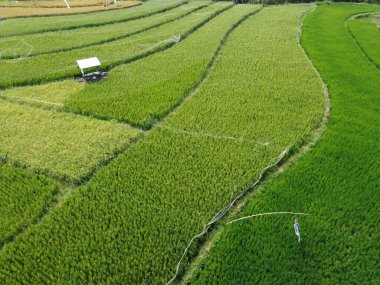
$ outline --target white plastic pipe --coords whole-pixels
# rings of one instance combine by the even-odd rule
[[[67,0],[64,0],[65,4],[66,4],[66,8],[71,8],[68,3]]]

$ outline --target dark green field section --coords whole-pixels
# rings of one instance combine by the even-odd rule
[[[232,3],[215,3],[179,19],[135,35],[110,42],[104,44],[91,46],[61,53],[47,54],[19,60],[0,60],[0,71],[2,75],[0,79],[0,87],[7,87],[21,84],[36,83],[77,76],[81,75],[75,60],[97,56],[101,62],[103,69],[108,69],[118,64],[130,62],[166,48],[172,46],[180,39],[182,39],[214,17],[217,14],[231,7]]]
[[[354,38],[359,46],[369,59],[380,69],[380,20],[378,27],[375,22],[370,21],[371,16],[367,16],[369,17],[353,19],[348,21],[348,28]],[[380,19],[379,13],[377,16]]]
[[[131,8],[117,10],[92,13],[77,15],[73,15],[41,17],[35,17],[20,19],[11,19],[0,22],[0,37],[5,37],[17,35],[22,35],[36,33],[41,33],[49,31],[54,31],[101,25],[113,23],[122,22],[147,16],[173,8],[186,3],[186,1],[178,0],[155,0],[153,1],[148,1],[139,6]]]
[[[155,14],[151,16],[114,24],[102,25],[93,27],[79,28],[72,30],[62,30],[37,34],[25,35],[4,38],[0,38],[0,51],[1,55],[0,59],[18,59],[42,54],[66,51],[88,46],[110,42],[118,39],[127,37],[174,20],[180,18],[201,8],[209,4],[209,1],[195,1],[167,11]]]
[[[109,79],[98,84],[88,86],[76,94],[69,97],[65,104],[66,108],[70,111],[106,119],[116,119],[140,127],[149,128],[158,120],[169,113],[174,107],[179,105],[183,99],[184,95],[188,94],[201,80],[205,72],[222,43],[224,38],[232,27],[245,17],[257,11],[258,7],[252,6],[250,10],[243,6],[237,6],[225,12],[222,17],[217,17],[172,48],[135,62],[117,67],[110,72]]]
[[[201,269],[193,277],[191,284],[378,284],[380,279],[379,270],[380,261],[379,257],[380,247],[379,217],[380,201],[379,191],[380,181],[379,145],[380,133],[380,79],[378,70],[367,59],[353,40],[345,26],[346,19],[355,14],[379,10],[380,6],[342,5],[321,5],[304,20],[302,44],[325,81],[328,85],[331,98],[331,111],[328,125],[318,145],[298,161],[296,165],[277,177],[272,183],[266,183],[241,216],[267,212],[288,211],[310,213],[307,217],[298,216],[302,239],[299,245],[294,234],[293,223],[294,216],[282,215],[267,216],[238,222],[226,226],[220,238],[215,244]]]
[[[62,205],[0,252],[0,284],[164,284],[172,278],[177,263],[191,238],[202,230],[204,225],[239,192],[255,181],[263,168],[270,163],[287,148],[299,143],[302,137],[320,121],[323,100],[321,83],[297,42],[297,29],[301,15],[311,9],[310,5],[267,8],[247,19],[232,32],[210,73],[201,86],[186,102],[157,127],[150,131],[142,141],[133,145],[111,163],[96,173],[88,183],[70,195]],[[253,120],[259,129],[267,118],[256,116],[256,111],[247,101],[263,102],[260,95],[265,85],[282,94],[282,98],[277,98],[264,109],[274,118],[259,132],[252,124]],[[262,79],[258,73],[257,64],[265,64],[271,66],[287,53],[289,55],[280,64],[281,68],[292,67],[295,61],[304,72],[294,73],[280,72],[276,81],[270,79],[274,69],[265,69]],[[257,19],[264,19],[282,25],[280,32],[269,42],[262,43],[268,34]],[[222,80],[229,86],[245,86],[245,90],[233,87],[233,98],[229,98],[234,111],[223,113],[223,106],[229,95],[218,92]],[[238,18],[227,11],[214,18],[231,19],[224,25],[232,27]],[[297,116],[305,116],[296,122],[291,119],[294,107],[285,101],[297,101]],[[232,8],[242,17],[251,12],[252,6]],[[220,112],[219,123],[196,125],[208,119],[213,120],[216,112]],[[287,119],[292,123],[286,126],[288,132],[283,132],[277,122]],[[271,48],[276,41],[285,49],[274,55]],[[185,260],[185,265],[196,252],[198,244],[194,244]],[[240,125],[239,134],[227,129],[228,124]],[[189,123],[185,125],[182,119],[191,109],[192,113]],[[255,31],[262,36],[247,39],[248,31]],[[194,101],[199,102],[203,99],[210,103],[204,106],[190,103]],[[300,80],[310,82],[309,88],[298,84]],[[246,69],[244,77],[240,72],[243,62]],[[244,47],[246,53],[236,53],[239,47]],[[256,54],[256,47],[261,45],[262,54]],[[233,57],[237,58],[237,64],[230,64]],[[200,77],[196,72],[193,83]],[[245,85],[248,78],[253,83]],[[282,139],[276,139],[279,131]],[[226,100],[217,100],[218,95]]]
[[[27,171],[1,164],[0,165],[0,207],[1,211],[0,220],[0,248],[9,240],[20,231],[23,227],[28,225],[43,214],[49,203],[52,202],[54,195],[58,190],[57,186],[54,182],[43,177],[32,174]]]

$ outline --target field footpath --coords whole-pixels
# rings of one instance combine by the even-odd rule
[[[349,28],[348,23],[362,16],[375,15],[380,13],[378,12],[373,12],[369,13],[362,13],[350,16],[345,22],[345,27],[348,32],[352,38],[353,40],[361,51],[364,57],[375,66],[378,70],[380,73],[380,67],[367,53],[363,47],[355,36],[351,29]]]

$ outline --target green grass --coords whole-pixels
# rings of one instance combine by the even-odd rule
[[[226,16],[217,18],[206,25],[172,48],[135,62],[117,67],[110,72],[108,79],[97,84],[88,85],[78,93],[69,97],[65,104],[67,110],[107,119],[115,119],[126,122],[138,127],[149,128],[158,120],[167,114],[176,106],[181,103],[183,99],[201,80],[206,70],[223,41],[224,36],[233,25],[250,13],[257,11],[258,7],[252,6],[251,11],[244,6],[237,6],[226,12]]]
[[[140,142],[135,144],[106,167],[96,173],[86,186],[80,188],[57,209],[27,233],[5,248],[0,254],[0,282],[8,284],[33,283],[39,284],[51,283],[74,284],[82,283],[113,284],[164,284],[172,277],[176,264],[191,237],[202,230],[204,224],[237,193],[252,183],[262,169],[292,143],[297,143],[302,135],[320,119],[323,97],[320,82],[296,41],[298,19],[303,12],[312,7],[308,5],[297,6],[266,8],[237,27],[228,39],[212,72],[195,94],[167,121],[162,122],[160,128],[155,128]],[[196,130],[201,133],[178,132],[168,128],[174,125],[183,126],[183,117],[188,116],[191,121],[212,120],[215,112],[222,110],[226,102],[214,98],[220,96],[226,100],[231,96],[223,92],[219,86],[225,87],[224,82],[230,86],[246,86],[247,89],[233,88],[235,101],[230,97],[232,112],[220,113],[219,128],[215,122],[213,135],[205,135],[195,126],[186,125],[187,129]],[[253,134],[258,133],[245,118],[255,118],[259,111],[246,106],[248,101],[262,102],[262,85],[271,86],[273,93],[266,95],[268,101],[274,95],[273,104],[267,104],[266,111],[271,114],[271,121],[266,117],[257,116],[256,123],[260,128],[267,119],[267,125],[256,138]],[[283,23],[277,35],[262,48],[262,54],[254,53],[260,43],[256,35],[261,34],[262,41],[267,35],[266,30],[260,31],[254,24],[262,22]],[[294,74],[281,72],[275,80],[270,81],[274,63],[278,61],[281,67],[291,66],[296,62],[304,72]],[[244,131],[236,138],[216,136],[225,132],[230,121]],[[293,125],[279,125],[274,122],[291,120],[300,114],[305,114]],[[266,66],[261,79],[252,75],[257,73],[258,63]],[[194,101],[198,102],[206,97],[210,103],[204,106],[190,104]],[[255,141],[264,137],[271,141],[271,145],[264,145]],[[185,266],[197,249],[193,246],[185,261]],[[213,19],[229,18],[233,9]],[[272,55],[273,45],[281,46],[279,54]],[[298,86],[299,80],[311,82],[309,86]],[[298,102],[296,112],[289,112],[295,108],[287,102]],[[281,62],[280,57],[290,52],[291,56]],[[188,113],[195,105],[199,107],[199,112]],[[246,52],[235,52],[243,47]],[[278,134],[282,135],[281,141],[276,139]],[[232,26],[236,19],[232,18],[234,22],[224,24]],[[242,62],[246,64],[242,73]],[[248,132],[248,139],[242,138]]]
[[[354,14],[379,10],[380,6],[370,6],[338,4],[318,6],[317,10],[305,18],[303,31],[302,44],[306,50],[329,87],[331,99],[331,112],[328,125],[319,144],[293,166],[270,183],[265,184],[241,216],[264,212],[283,211],[305,212],[311,215],[307,217],[299,217],[302,240],[299,245],[293,231],[293,216],[269,216],[238,222],[226,227],[221,237],[215,244],[200,271],[195,275],[191,284],[374,284],[379,284],[379,273],[378,269],[380,246],[378,221],[380,173],[378,156],[380,149],[378,145],[380,120],[379,114],[380,84],[378,71],[361,53],[345,27],[345,20]]]
[[[36,55],[77,49],[81,47],[104,43],[144,31],[183,16],[210,3],[209,1],[195,1],[167,11],[162,13],[158,13],[151,16],[125,22],[100,26],[82,28],[78,28],[74,30],[67,30],[28,35],[17,36],[0,39],[0,59],[9,59],[23,57],[26,53],[30,56]]]
[[[376,19],[374,15],[363,18],[358,18],[350,20],[347,25],[349,30],[354,38],[357,42],[360,47],[363,51],[376,66],[380,69],[380,18],[378,13],[377,15],[379,20],[379,26],[376,26],[372,18]]]
[[[126,21],[136,19],[154,14],[160,11],[164,11],[168,9],[173,8],[186,2],[182,0],[172,0],[168,1],[164,0],[152,0],[146,2],[139,6],[131,8],[85,14],[77,15],[73,15],[41,17],[36,17],[20,19],[10,19],[0,22],[0,37],[4,37],[17,35],[21,35],[51,31],[56,31],[64,29],[74,29],[80,27],[96,26],[101,25]]]
[[[55,109],[59,110],[63,109],[64,103],[69,97],[83,89],[86,85],[73,80],[64,80],[45,84],[12,88],[4,90],[0,90],[0,98],[13,102],[21,103],[42,108]]]
[[[168,47],[174,44],[173,36],[179,36],[183,39],[194,30],[201,26],[216,14],[230,7],[232,3],[215,3],[196,12],[177,20],[135,35],[100,45],[91,46],[66,52],[42,55],[20,60],[6,60],[0,61],[0,71],[2,75],[0,79],[0,87],[48,81],[81,75],[75,61],[79,59],[97,56],[102,64],[102,69],[107,69],[115,65],[132,61]]]
[[[0,207],[1,211],[0,220],[0,248],[24,227],[28,225],[41,215],[53,198],[55,193],[57,192],[57,186],[54,182],[43,177],[32,174],[27,171],[0,164]]]
[[[0,120],[5,123],[0,125],[0,157],[11,163],[27,167],[38,172],[42,172],[60,179],[72,182],[77,182],[84,178],[118,152],[124,149],[129,142],[139,136],[141,132],[130,127],[112,122],[107,122],[75,115],[38,109],[23,105],[15,104],[0,100]]]

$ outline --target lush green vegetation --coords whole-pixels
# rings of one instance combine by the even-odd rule
[[[380,14],[375,15],[370,15],[363,17],[356,18],[349,20],[347,26],[353,37],[357,42],[359,46],[369,59],[380,69]]]
[[[58,208],[37,225],[0,252],[0,282],[8,284],[31,283],[59,283],[70,284],[87,283],[136,284],[163,284],[171,278],[176,264],[191,237],[202,230],[204,224],[235,195],[254,181],[261,170],[287,147],[293,145],[320,120],[322,108],[322,87],[310,64],[297,43],[297,29],[300,16],[312,7],[308,5],[267,8],[244,22],[229,37],[209,76],[187,102],[157,128],[153,129],[141,142],[132,146],[109,165],[96,173],[89,183],[76,191]],[[251,12],[251,6],[235,7],[218,16],[205,25],[220,23],[231,26],[238,20],[230,14],[239,11],[240,17],[245,17],[241,9]],[[269,101],[264,108],[270,118],[261,114],[264,110],[257,109],[264,97]],[[219,113],[218,121],[207,125],[206,120],[214,120],[215,113]],[[268,40],[268,31],[275,31],[278,26],[282,27]],[[226,101],[231,103],[231,111],[225,112]],[[200,29],[193,34],[202,33],[209,33],[208,29]],[[239,134],[230,127],[239,125]],[[231,89],[231,94],[223,91],[226,86]],[[274,78],[275,64],[280,67]],[[207,105],[200,105],[201,100],[207,100]],[[193,246],[188,257],[196,252]],[[231,19],[230,24],[219,19]],[[185,115],[192,123],[184,122]],[[257,101],[256,109],[253,104],[248,101]],[[254,52],[236,52],[242,49]]]
[[[309,132],[319,122],[323,109],[323,94],[320,81],[297,43],[297,32],[300,15],[310,10],[311,5],[302,5],[294,6],[290,5],[285,7],[268,7],[245,23],[231,35],[231,41],[235,44],[227,46],[226,55],[218,59],[215,69],[219,69],[210,73],[208,83],[202,84],[199,91],[203,96],[195,96],[186,103],[186,110],[176,113],[166,122],[165,127],[178,131],[203,134],[211,134],[272,145],[280,145],[284,148],[295,144],[295,138],[289,134],[289,128],[300,137]],[[238,51],[250,51],[241,56]],[[238,73],[239,81],[232,75]],[[227,69],[222,66],[234,66]],[[268,133],[269,129],[277,131]],[[229,119],[238,116],[235,120]]]
[[[74,30],[68,30],[49,32],[38,34],[24,35],[4,38],[0,39],[0,47],[1,59],[19,58],[27,54],[30,56],[48,53],[71,50],[81,47],[110,42],[119,38],[124,38],[129,36],[146,30],[153,27],[166,23],[190,13],[210,3],[209,1],[195,1],[167,11],[144,18],[140,18],[135,20],[113,24],[92,27],[78,28]]]
[[[20,19],[11,19],[0,22],[0,37],[34,33],[39,33],[49,31],[55,31],[67,29],[74,29],[79,27],[94,26],[120,22],[136,19],[147,16],[175,7],[184,3],[186,1],[180,0],[156,0],[150,1],[132,9],[123,9],[112,11],[93,13],[82,15],[59,16],[45,17],[36,17]]]
[[[54,109],[63,109],[64,103],[69,97],[83,89],[86,86],[83,84],[73,80],[65,80],[39,85],[27,86],[12,88],[4,90],[0,90],[0,98],[7,100],[7,101],[16,102],[38,107]]]
[[[57,186],[54,182],[40,176],[35,175],[23,170],[0,164],[0,207],[1,211],[0,220],[0,249],[4,243],[10,239],[24,227],[31,223],[35,219],[42,214],[47,205],[52,201],[53,197],[57,190]]]
[[[380,151],[379,139],[380,83],[378,70],[365,58],[345,27],[345,22],[351,15],[380,9],[380,6],[338,5],[322,5],[305,19],[302,40],[303,45],[328,85],[331,97],[331,112],[328,125],[319,144],[293,166],[274,180],[272,184],[266,184],[241,216],[256,213],[279,211],[309,212],[309,217],[299,217],[302,240],[299,245],[294,234],[292,216],[269,216],[238,222],[226,227],[222,236],[216,243],[200,272],[195,275],[192,284],[342,284],[377,284],[379,280],[378,270],[380,246],[379,217],[380,197],[378,192],[380,183],[378,155]]]
[[[100,45],[91,46],[66,52],[42,55],[18,60],[6,60],[0,61],[0,71],[2,75],[0,79],[0,86],[11,86],[17,84],[24,84],[66,78],[81,74],[76,65],[75,60],[88,57],[97,56],[102,63],[102,68],[106,69],[117,64],[129,62],[173,45],[178,39],[177,37],[183,38],[206,22],[217,14],[231,7],[231,3],[215,3],[196,12],[177,20],[135,35]]]
[[[219,48],[225,36],[230,29],[247,15],[256,11],[259,7],[251,6],[251,11],[244,6],[236,6],[232,12],[228,11],[226,16],[220,17],[201,28],[187,39],[172,48],[144,59],[125,65],[120,66],[112,70],[107,80],[98,84],[89,85],[80,92],[70,97],[65,104],[69,110],[106,119],[117,119],[144,128],[149,128],[182,101],[184,96],[188,94],[201,80],[206,70]]]
[[[106,122],[75,115],[42,110],[23,105],[15,104],[0,100],[0,120],[6,124],[0,124],[0,158],[11,163],[29,167],[37,172],[42,172],[61,179],[72,181],[78,181],[84,178],[92,171],[120,151],[124,149],[129,142],[138,136],[141,132],[130,127],[112,122]]]

